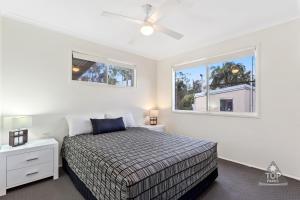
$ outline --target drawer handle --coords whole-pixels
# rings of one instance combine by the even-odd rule
[[[28,159],[26,161],[28,162],[36,160],[38,160],[38,157],[34,158]]]
[[[33,175],[38,174],[38,171],[35,172],[27,173],[26,176],[29,176]]]

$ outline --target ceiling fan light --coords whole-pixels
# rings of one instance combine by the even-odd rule
[[[146,24],[142,26],[140,30],[143,35],[148,36],[152,34],[153,34],[154,30],[152,26],[148,24]]]
[[[80,71],[80,68],[76,66],[73,66],[72,71],[76,73]]]

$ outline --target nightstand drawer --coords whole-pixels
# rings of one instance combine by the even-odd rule
[[[20,169],[8,171],[7,174],[7,187],[14,187],[14,186],[27,183],[44,178],[51,176],[53,176],[53,163],[50,162],[45,164],[37,165]]]
[[[53,158],[53,149],[44,149],[42,150],[25,153],[15,155],[7,156],[7,170],[11,170],[23,168],[44,163],[52,162]]]

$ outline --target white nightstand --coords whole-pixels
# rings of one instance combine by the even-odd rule
[[[58,142],[54,139],[41,139],[28,142],[24,145],[16,147],[11,147],[7,145],[2,145],[0,151],[0,196],[5,195],[7,189],[31,182],[45,178],[53,176],[53,179],[58,179]]]
[[[165,125],[159,124],[157,125],[142,125],[139,127],[143,127],[148,129],[151,130],[160,132],[164,132],[165,130]]]

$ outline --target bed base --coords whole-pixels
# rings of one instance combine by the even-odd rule
[[[205,190],[211,185],[218,176],[218,170],[217,167],[214,171],[203,180],[181,197],[180,200],[191,200],[195,199]],[[66,171],[76,188],[86,200],[97,200],[95,196],[92,193],[78,177],[69,166],[66,160],[62,158],[63,168]]]

